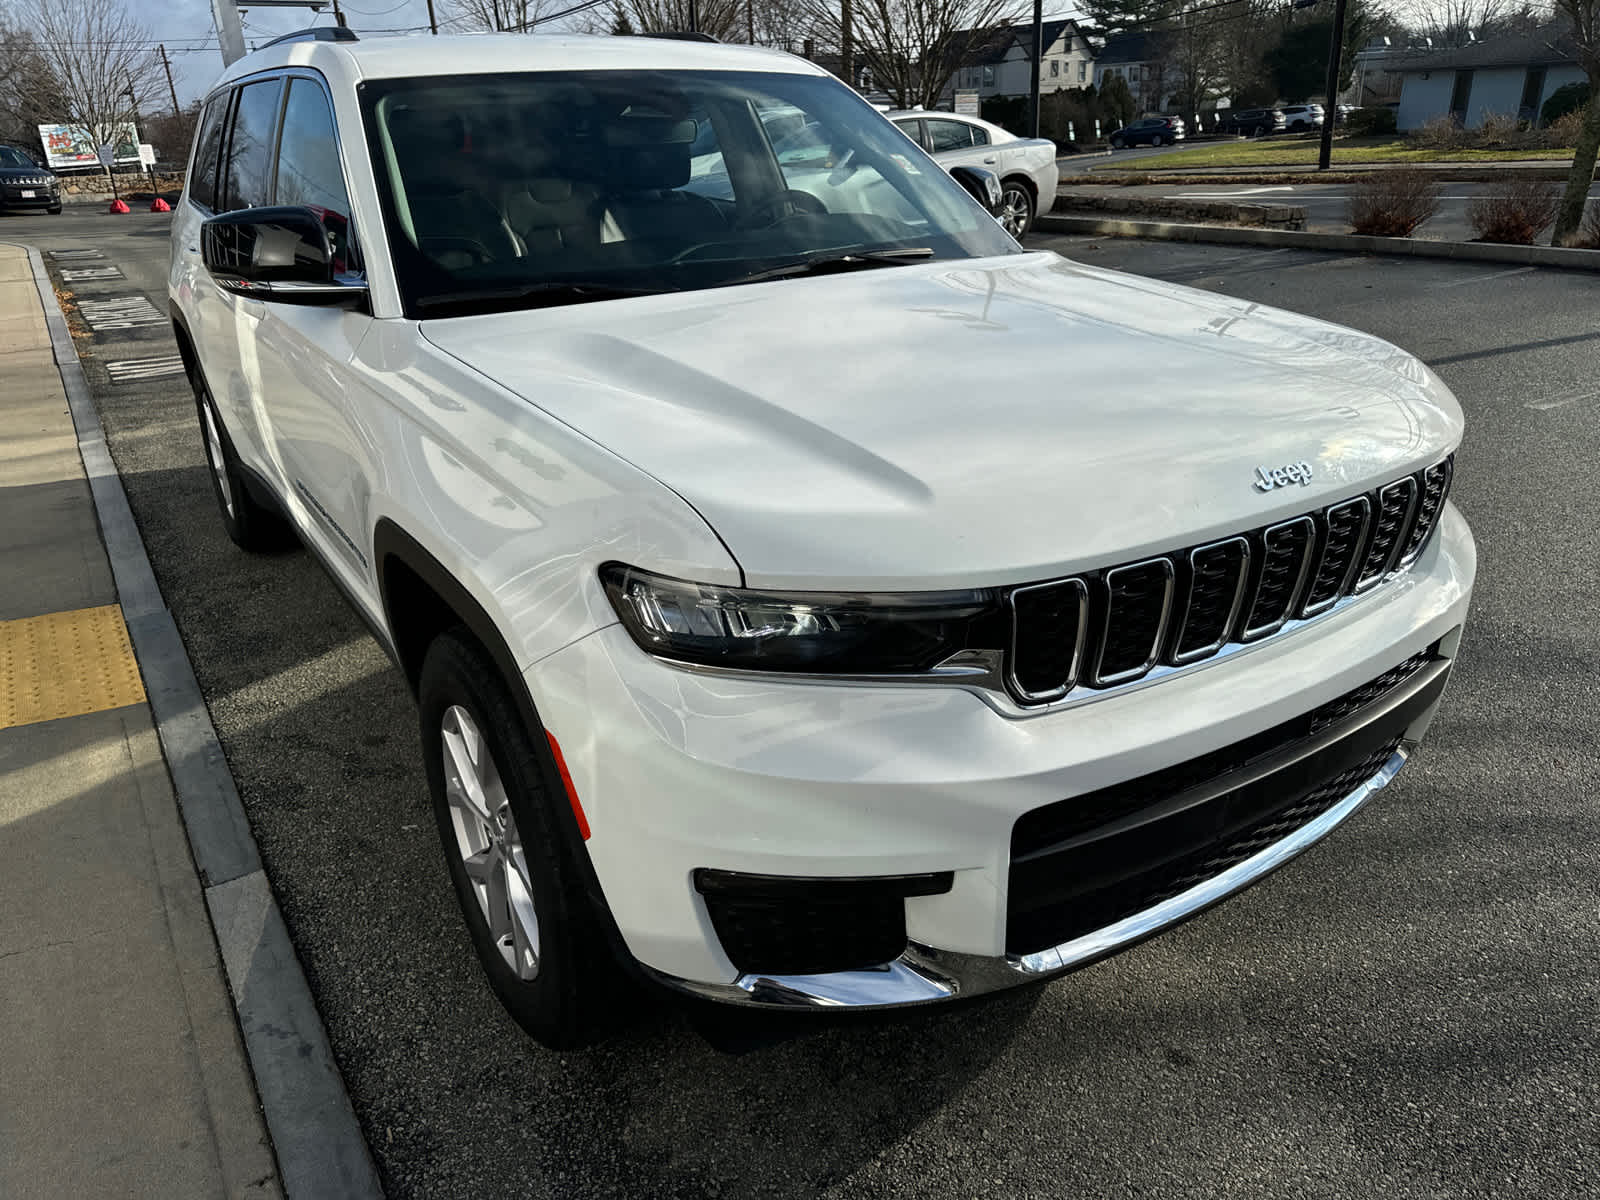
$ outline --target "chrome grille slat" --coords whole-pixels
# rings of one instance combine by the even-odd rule
[[[1453,471],[1453,459],[1447,459],[1420,473],[1420,491],[1412,524],[1405,540],[1405,547],[1399,559],[1399,565],[1406,565],[1415,560],[1427,541],[1443,509]]]
[[[1389,571],[1402,547],[1402,541],[1416,501],[1417,489],[1416,479],[1408,476],[1379,489],[1372,525],[1355,588],[1357,592],[1365,591],[1380,581]]]
[[[1241,638],[1246,642],[1267,636],[1281,628],[1293,612],[1309,569],[1315,545],[1316,527],[1311,517],[1301,517],[1269,527],[1262,535],[1262,559]]]
[[[1321,521],[1322,542],[1317,566],[1310,579],[1300,610],[1301,617],[1313,616],[1332,607],[1349,589],[1352,575],[1357,568],[1370,520],[1371,504],[1365,495],[1327,508]]]
[[[1251,561],[1249,542],[1242,536],[1193,549],[1188,556],[1188,593],[1172,644],[1170,659],[1176,666],[1207,657],[1226,644],[1243,602]]]
[[[1047,701],[1063,695],[1077,682],[1086,638],[1088,614],[1087,587],[1081,579],[1071,579],[1016,589],[1011,594],[1013,626],[1009,673],[1010,686],[1022,697],[1032,702]]]
[[[1105,606],[1093,678],[1094,685],[1103,687],[1137,679],[1157,662],[1170,615],[1174,585],[1174,565],[1165,556],[1109,570],[1104,579]]]
[[[1452,456],[1373,491],[1263,529],[1088,574],[1015,588],[1009,593],[1013,631],[1005,671],[1007,686],[1024,705],[1046,706],[1069,699],[1074,691],[1109,689],[1181,670],[1333,611],[1416,559],[1439,523],[1453,478]]]

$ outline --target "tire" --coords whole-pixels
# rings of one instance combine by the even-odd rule
[[[60,215],[62,211],[62,205],[56,205],[47,209],[47,212],[51,215]]]
[[[1150,143],[1153,148],[1159,148],[1163,143],[1163,137],[1159,134],[1153,134],[1150,140]]]
[[[1035,214],[1035,204],[1031,190],[1018,179],[1003,180],[1001,212],[998,219],[1007,232],[1019,241],[1032,227]]]
[[[1253,136],[1258,138],[1264,136],[1265,132],[1264,127],[1257,125],[1253,131]]]
[[[1121,137],[1111,137],[1110,142],[1111,148],[1115,150],[1120,150],[1125,148],[1125,143]]]
[[[422,745],[432,802],[449,873],[478,958],[494,992],[514,1019],[533,1037],[551,1049],[570,1049],[591,1043],[612,1024],[626,983],[609,950],[604,923],[586,894],[574,844],[577,835],[557,808],[566,805],[560,782],[541,747],[543,731],[529,728],[493,659],[463,628],[453,629],[436,639],[425,656],[418,689]],[[473,788],[460,786],[474,775],[484,806],[471,803]],[[475,861],[474,877],[468,875],[468,855]]]
[[[195,395],[202,445],[221,519],[229,538],[243,551],[258,553],[288,549],[296,543],[290,526],[276,510],[260,503],[252,493],[239,466],[237,456],[207,387],[197,369],[191,380]]]

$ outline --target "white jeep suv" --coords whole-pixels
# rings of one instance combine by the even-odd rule
[[[1392,779],[1432,720],[1465,620],[1476,559],[1468,528],[1446,498],[1463,419],[1453,397],[1423,363],[1372,337],[1277,310],[1025,251],[936,163],[852,91],[807,61],[755,48],[629,37],[394,38],[356,42],[340,35],[269,46],[230,67],[208,97],[173,235],[170,306],[228,533],[248,550],[291,530],[322,562],[415,689],[436,818],[471,935],[493,987],[528,1030],[555,1046],[591,1037],[619,970],[722,1001],[761,1006],[889,1006],[941,1001],[1060,973],[1125,947],[1244,887],[1322,837]],[[767,137],[771,114],[799,112],[827,145],[789,173]]]

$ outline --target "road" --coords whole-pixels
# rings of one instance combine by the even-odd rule
[[[1305,206],[1308,231],[1346,233],[1351,231],[1346,211],[1353,187],[1347,184],[1254,184],[1243,181],[1237,184],[1192,186],[1171,184],[1125,187],[1074,186],[1063,189],[1064,198],[1057,211],[1063,211],[1073,195],[1103,195],[1160,199],[1226,199],[1252,203],[1278,203]],[[1495,194],[1499,185],[1487,183],[1443,182],[1438,214],[1420,227],[1415,236],[1465,241],[1476,236],[1468,223],[1467,208],[1476,197]],[[1600,183],[1590,188],[1590,200],[1600,199]]]
[[[113,380],[105,364],[171,353],[163,328],[108,316],[78,344],[160,584],[182,632],[373,1153],[393,1196],[712,1197],[1560,1197],[1593,1195],[1600,1164],[1600,994],[1593,948],[1600,943],[1600,768],[1593,564],[1600,555],[1600,390],[1592,277],[1524,268],[1123,241],[1037,239],[1078,260],[1302,310],[1369,330],[1421,354],[1458,393],[1470,419],[1454,493],[1479,536],[1481,581],[1455,679],[1429,743],[1381,799],[1317,851],[1238,899],[1136,950],[1054,983],[967,1006],[867,1020],[738,1022],[646,996],[631,1027],[595,1050],[558,1056],[529,1043],[489,996],[460,924],[426,803],[412,704],[399,677],[306,555],[243,556],[215,520],[189,393],[176,376]],[[164,218],[73,214],[0,221],[0,239],[102,251],[104,258],[52,269],[116,268],[121,277],[70,281],[71,305],[104,315],[163,308]],[[1064,396],[1079,386],[1068,344],[1058,347]],[[1138,362],[1116,386],[1138,388]]]

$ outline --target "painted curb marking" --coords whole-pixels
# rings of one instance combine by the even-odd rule
[[[92,330],[100,332],[118,329],[167,325],[168,319],[143,295],[99,300],[81,299],[77,302],[79,313]]]
[[[156,357],[108,361],[104,364],[112,382],[122,384],[176,375],[184,372],[181,356],[175,354]]]
[[[119,268],[112,266],[102,266],[98,267],[88,267],[60,270],[60,277],[65,282],[72,282],[97,279],[118,279],[123,278],[123,274]]]
[[[100,249],[60,249],[47,252],[50,258],[56,262],[93,260],[104,258],[104,253]]]

